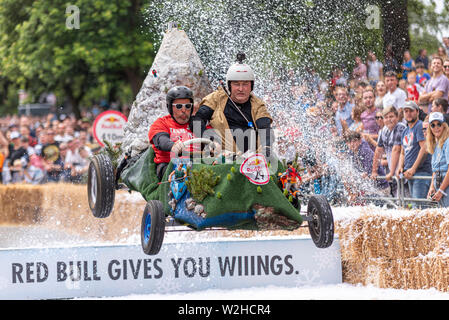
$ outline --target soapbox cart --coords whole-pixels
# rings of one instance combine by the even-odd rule
[[[138,155],[131,158],[124,157],[116,167],[108,155],[101,153],[94,156],[89,164],[87,189],[89,206],[94,216],[98,218],[106,218],[111,214],[114,205],[115,191],[122,188],[139,192],[147,202],[141,221],[141,243],[144,252],[149,255],[157,255],[163,242],[165,232],[176,226],[198,231],[211,229],[242,230],[294,230],[302,226],[306,221],[313,243],[320,248],[326,248],[332,244],[334,236],[334,225],[331,207],[323,195],[303,195],[283,190],[279,178],[286,169],[280,160],[270,164],[262,154],[255,154],[236,161],[236,156],[222,155],[213,158],[210,151],[202,151],[202,158],[182,157],[173,159],[169,164],[161,181],[157,178],[153,149],[150,147]],[[186,147],[196,143],[209,144],[209,140],[199,138],[184,142]],[[307,209],[302,215],[300,211],[301,204]]]

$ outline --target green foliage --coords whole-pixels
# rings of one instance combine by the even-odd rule
[[[425,2],[418,0],[408,0],[407,5],[408,12],[409,30],[411,42],[410,51],[414,59],[417,56],[420,49],[426,49],[429,57],[432,53],[436,53],[438,48],[441,44],[436,35],[441,35],[441,30],[447,28],[447,18],[449,11],[449,2],[444,1],[444,6],[439,13],[436,9],[437,5],[435,0],[430,0]],[[446,36],[444,33],[442,36]]]
[[[114,168],[117,168],[118,164],[118,160],[120,156],[122,153],[121,143],[117,143],[114,145],[108,141],[104,140],[105,147],[102,149],[101,153],[102,153],[108,156],[111,160],[112,164]]]
[[[18,99],[18,92],[19,88],[13,83],[4,78],[0,77],[0,116],[4,116],[9,114],[13,114],[17,113]]]
[[[186,182],[187,187],[190,193],[194,199],[200,202],[209,195],[215,194],[214,188],[220,180],[220,176],[218,176],[210,169],[206,167],[202,167],[199,170],[195,169],[192,170],[188,169],[188,175],[189,177]]]
[[[257,188],[257,193],[261,194],[262,193],[262,189],[259,185]]]
[[[221,192],[217,192],[216,197],[218,198],[216,199],[221,199],[222,197],[222,196]]]
[[[151,35],[141,29],[141,1],[74,0],[69,3],[64,0],[42,0],[38,1],[26,0],[0,0],[0,24],[1,28],[0,43],[0,69],[3,75],[20,87],[35,95],[48,91],[54,91],[61,97],[66,96],[75,107],[81,103],[86,95],[90,98],[108,98],[111,92],[124,91],[122,87],[127,86],[134,81],[142,81],[145,71],[152,62],[154,55]],[[79,7],[79,29],[69,29],[66,21],[73,22],[71,15],[66,13],[66,9],[70,4]],[[100,93],[99,86],[104,89]]]

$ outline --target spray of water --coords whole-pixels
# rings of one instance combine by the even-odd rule
[[[346,156],[341,156],[325,118],[316,114],[328,113],[324,102],[325,90],[318,74],[324,79],[336,66],[342,67],[357,54],[364,54],[367,50],[366,35],[363,31],[365,18],[364,11],[366,4],[363,0],[334,2],[319,0],[290,1],[282,0],[242,0],[238,1],[222,0],[212,1],[196,0],[168,1],[156,0],[151,3],[146,12],[146,23],[150,31],[159,35],[159,43],[168,21],[176,21],[186,32],[199,54],[213,87],[217,87],[219,81],[224,80],[227,69],[233,63],[238,52],[245,52],[247,58],[246,62],[254,69],[256,76],[255,93],[266,101],[274,120],[274,125],[280,137],[277,141],[281,155],[292,158],[297,151],[302,158],[312,154],[329,174],[342,177],[356,188],[371,191],[372,184],[363,179],[356,172]]]

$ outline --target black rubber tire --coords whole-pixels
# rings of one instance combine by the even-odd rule
[[[307,212],[307,216],[313,218],[313,220],[308,222],[308,226],[311,237],[315,244],[319,248],[326,248],[332,245],[334,237],[334,224],[332,212],[331,208],[326,198],[322,195],[314,195],[310,197],[308,203]]]
[[[115,195],[115,179],[113,166],[109,157],[102,154],[98,154],[93,157],[89,165],[88,174],[87,190],[88,194],[88,203],[94,217],[99,218],[107,218],[111,213],[114,205]]]
[[[165,215],[161,201],[155,200],[148,201],[143,214],[141,224],[141,242],[142,248],[145,254],[150,255],[157,255],[161,248],[163,242],[165,230]],[[147,231],[147,219],[151,219],[151,226]]]

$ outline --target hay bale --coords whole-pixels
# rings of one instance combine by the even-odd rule
[[[40,204],[42,199],[42,189],[36,186],[30,185],[14,184],[12,185],[0,185],[0,224],[5,225],[23,225],[35,223],[39,221],[41,208]]]
[[[88,205],[86,186],[81,185],[61,184],[47,185],[43,204],[42,205],[43,211],[42,223],[46,226],[65,230],[70,233],[80,235],[91,240],[102,241],[110,241],[119,242],[132,236],[140,234],[140,225],[141,217],[146,203],[142,197],[129,196],[128,192],[122,190],[117,192],[115,198],[114,207],[109,217],[104,219],[94,218]]]
[[[103,219],[94,218],[88,205],[86,186],[60,183],[36,186],[28,185],[12,185],[0,186],[0,223],[7,225],[32,225],[37,224],[57,230],[62,230],[70,234],[81,236],[86,239],[98,241],[112,241],[119,242],[132,236],[140,234],[140,218],[146,203],[140,195],[135,194],[131,195],[125,191],[117,191],[114,208],[109,218]]]

